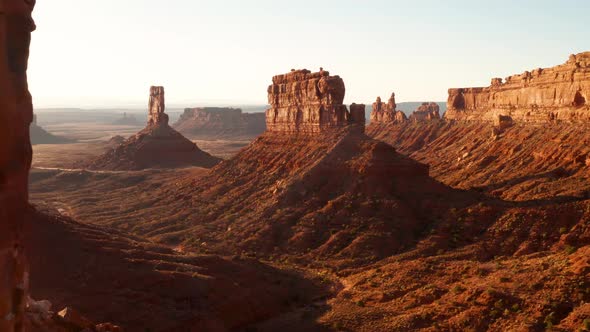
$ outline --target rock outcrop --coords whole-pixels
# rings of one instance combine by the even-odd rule
[[[192,138],[210,139],[221,138],[253,138],[263,133],[266,130],[265,113],[243,113],[241,109],[208,107],[202,108],[187,108],[176,123],[172,126],[179,132]]]
[[[526,72],[506,78],[504,83],[501,78],[493,78],[490,87],[449,89],[448,110],[445,114],[445,119],[452,120],[483,121],[492,122],[500,116],[509,116],[516,122],[544,123],[555,122],[590,122],[590,51],[571,56],[565,64],[550,68],[541,68]]]
[[[416,110],[411,114],[409,118],[410,122],[416,123],[435,120],[441,120],[440,113],[440,108],[438,104],[433,102],[428,103],[424,103]]]
[[[31,16],[35,1],[17,0],[2,0],[0,4],[0,205],[0,331],[12,332],[24,330],[24,312],[28,290],[28,269],[23,242],[23,222],[25,221],[28,202],[28,175],[32,158],[32,150],[29,133],[29,127],[33,118],[33,105],[27,82],[27,72],[31,32],[35,30],[35,24]]]
[[[364,131],[364,121],[360,123],[353,122],[362,118],[357,115],[354,120],[343,103],[345,92],[344,81],[338,76],[330,76],[329,72],[322,69],[318,72],[313,73],[308,70],[293,70],[289,73],[273,77],[273,84],[268,87],[268,100],[271,108],[266,111],[266,124],[268,132],[301,133],[307,134],[314,133],[320,133],[330,129],[347,127],[351,125],[360,131]]]
[[[408,121],[407,117],[404,112],[398,111],[395,99],[395,93],[393,93],[387,103],[383,103],[380,97],[377,97],[377,99],[373,106],[371,114],[371,124],[380,124],[403,123]]]
[[[213,156],[199,149],[196,144],[186,138],[168,125],[169,118],[165,111],[164,87],[150,87],[149,114],[147,127],[118,146],[105,154],[89,162],[78,166],[93,169],[120,170],[137,170],[149,168],[170,168],[196,166],[210,168],[219,163],[221,159]]]

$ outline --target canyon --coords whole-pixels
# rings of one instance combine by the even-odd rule
[[[273,77],[267,92],[270,107],[264,115],[266,130],[234,156],[223,161],[204,151],[169,125],[163,86],[150,87],[147,128],[125,140],[118,136],[99,148],[109,150],[72,168],[42,167],[31,170],[33,106],[27,83],[27,67],[34,0],[5,0],[0,2],[0,279],[0,331],[98,332],[143,331],[520,331],[585,331],[590,323],[590,194],[587,110],[589,53],[572,55],[566,64],[493,81],[489,88],[449,89],[448,110],[441,119],[439,105],[424,102],[410,117],[398,110],[394,93],[386,104],[377,98],[367,127],[364,104],[344,105],[345,80],[326,71],[295,70]],[[188,123],[188,129],[230,128],[215,110],[187,110],[178,125]],[[231,110],[227,117],[245,118],[243,113]],[[248,129],[238,135],[253,135]]]

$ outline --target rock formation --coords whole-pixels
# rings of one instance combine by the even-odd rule
[[[387,103],[383,103],[380,97],[377,97],[377,101],[373,104],[373,108],[371,114],[371,123],[376,124],[404,123],[408,120],[405,114],[401,111],[397,111],[397,106],[395,100],[395,93],[392,93],[391,97]]]
[[[313,73],[308,70],[294,70],[289,73],[273,77],[273,84],[268,87],[268,100],[271,108],[266,111],[266,120],[267,130],[271,132],[300,133],[319,133],[334,128],[346,127],[352,124],[359,130],[364,131],[364,123],[355,123],[343,102],[345,91],[344,81],[338,76],[330,76],[329,72],[322,69],[318,72]]]
[[[440,120],[440,108],[438,104],[433,102],[429,103],[424,103],[416,110],[410,115],[409,120],[414,123],[429,121],[434,120]]]
[[[75,141],[70,139],[62,137],[56,136],[48,132],[37,124],[37,115],[33,115],[33,120],[30,126],[30,137],[32,145],[41,144],[61,144],[72,143]]]
[[[266,130],[265,113],[243,113],[241,109],[208,107],[202,108],[187,108],[176,123],[172,126],[181,133],[190,137],[206,139],[217,138],[253,138],[263,133]]]
[[[150,89],[150,93],[148,109],[148,126],[168,126],[169,118],[165,111],[165,102],[164,87],[158,86],[152,86]]]
[[[168,125],[168,116],[165,112],[164,87],[150,87],[149,114],[147,127],[115,148],[93,160],[80,166],[92,169],[123,170],[136,170],[150,168],[170,168],[191,166],[212,167],[221,161],[221,158],[214,157],[198,148],[196,144],[186,138]]]
[[[17,0],[2,0],[0,6],[0,209],[0,331],[12,332],[24,330],[24,311],[28,290],[28,270],[24,247],[22,241],[23,233],[22,228],[28,205],[28,174],[32,158],[32,151],[29,134],[29,127],[33,118],[32,98],[28,90],[27,71],[31,33],[36,28],[31,16],[35,1]]]
[[[445,118],[451,120],[485,121],[492,122],[499,116],[509,116],[516,122],[546,123],[551,122],[590,122],[590,105],[587,101],[590,96],[590,51],[571,56],[565,64],[550,68],[527,71],[522,74],[508,77],[504,81],[500,78],[493,78],[490,87],[449,89],[448,110],[445,114]]]

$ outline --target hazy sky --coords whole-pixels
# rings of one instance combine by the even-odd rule
[[[538,67],[547,67],[565,62],[570,54],[590,50],[589,0],[500,0],[490,1],[468,0],[357,1],[341,0],[328,1],[230,0],[39,0],[34,13],[38,28],[33,35],[29,72],[30,87],[37,107],[80,107],[141,106],[147,103],[149,85],[165,85],[168,103],[183,106],[196,106],[207,103],[226,104],[266,104],[266,89],[273,75],[288,72],[292,68],[325,69],[344,78],[347,90],[346,102],[372,102],[378,94],[385,98],[394,90],[399,101],[446,100],[448,87],[487,86],[491,77],[504,77]]]

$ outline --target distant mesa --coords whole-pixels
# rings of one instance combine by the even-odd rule
[[[446,119],[451,120],[496,122],[499,116],[509,116],[516,122],[546,123],[551,122],[590,122],[590,106],[588,102],[590,97],[590,51],[570,56],[569,60],[564,64],[549,68],[540,68],[517,75],[509,76],[504,80],[500,78],[492,78],[490,86],[485,87],[449,89],[449,95],[447,104],[448,110],[445,115]]]
[[[33,120],[30,126],[30,137],[32,145],[47,144],[64,144],[73,143],[76,141],[74,140],[54,135],[48,132],[40,126],[38,125],[37,120],[37,116],[33,114]]]
[[[148,123],[146,128],[123,142],[114,149],[84,165],[90,169],[123,170],[137,170],[149,168],[170,168],[196,166],[210,168],[221,162],[220,158],[215,157],[201,150],[192,142],[170,127],[168,116],[165,111],[164,87],[151,87],[150,92]]]
[[[180,118],[173,126],[179,132],[192,138],[208,139],[221,138],[252,138],[261,134],[266,130],[265,113],[243,113],[241,109],[232,108],[210,107],[199,107],[197,108],[186,108]]]
[[[440,107],[437,103],[433,102],[428,102],[422,104],[418,109],[413,112],[409,118],[409,121],[415,123],[430,121],[435,120],[441,120],[440,111]]]
[[[140,123],[134,115],[128,115],[127,112],[124,112],[122,117],[114,121],[113,124],[116,125],[136,126],[140,124]]]

